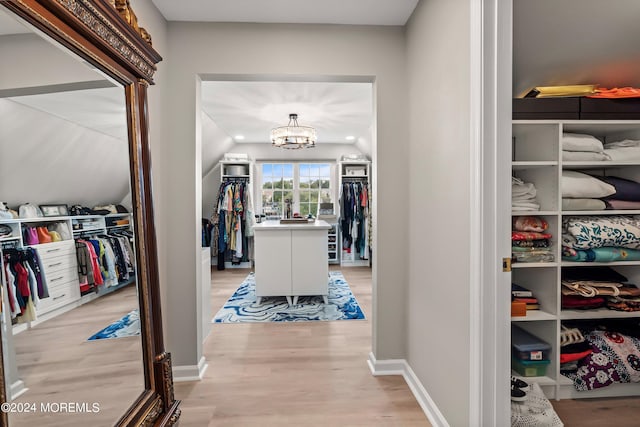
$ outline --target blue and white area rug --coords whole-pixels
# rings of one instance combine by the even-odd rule
[[[233,295],[218,312],[211,322],[215,323],[261,322],[316,321],[351,320],[361,320],[365,318],[363,312],[340,271],[331,271],[328,286],[328,304],[324,304],[322,296],[300,297],[296,305],[289,306],[284,297],[263,297],[260,305],[256,303],[254,274],[250,273]]]
[[[93,340],[117,338],[140,335],[140,325],[139,312],[137,309],[128,313],[120,319],[114,322],[105,328],[88,338],[88,340]]]

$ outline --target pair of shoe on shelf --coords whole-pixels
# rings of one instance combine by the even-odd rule
[[[524,389],[528,388],[529,384],[521,379],[511,375],[511,400],[520,402],[526,400],[527,393]]]

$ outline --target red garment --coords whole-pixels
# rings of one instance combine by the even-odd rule
[[[516,241],[523,240],[530,240],[549,239],[553,236],[548,233],[529,232],[519,231],[512,231],[512,235],[511,239]]]
[[[577,353],[561,353],[560,358],[560,363],[566,363],[574,361],[580,360],[585,357],[592,353],[591,349],[583,352]]]
[[[25,301],[30,298],[30,291],[28,277],[28,272],[19,262],[14,264],[14,269],[16,272],[16,288]],[[24,313],[25,309],[24,307],[21,307],[21,312]]]
[[[92,244],[88,242],[84,242],[88,250],[91,260],[93,273],[94,281],[96,285],[102,285],[104,282],[102,277],[101,270],[95,250]]]

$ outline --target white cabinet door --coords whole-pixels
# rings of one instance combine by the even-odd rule
[[[321,230],[296,230],[292,232],[292,277],[293,295],[328,295],[328,257],[326,245],[326,238],[327,230],[323,229]]]
[[[292,295],[291,283],[291,254],[292,250],[291,239],[291,230],[256,230],[255,235],[255,270],[256,296],[260,297],[265,296],[288,296]]]

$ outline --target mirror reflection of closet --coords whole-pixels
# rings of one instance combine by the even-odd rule
[[[38,255],[42,286],[37,279],[29,299],[18,300],[16,287],[9,289],[13,275],[14,285],[19,271],[3,268],[3,294],[5,310],[2,314],[4,364],[7,400],[23,410],[9,413],[10,426],[57,425],[113,425],[145,388],[136,282],[132,207],[124,89],[33,32],[0,9],[0,58],[14,58],[0,66],[0,200],[18,212],[21,204],[54,206],[46,214],[60,215],[14,220],[0,218],[0,223],[11,226],[12,234],[0,236],[4,260],[28,257],[32,247]],[[27,242],[26,230],[35,227],[44,227],[59,234],[51,243]],[[88,339],[117,320],[123,320],[123,327],[113,334],[114,338]],[[76,211],[56,211],[59,205],[101,208],[89,215],[73,216]],[[30,56],[50,65],[45,68],[29,66]]]

